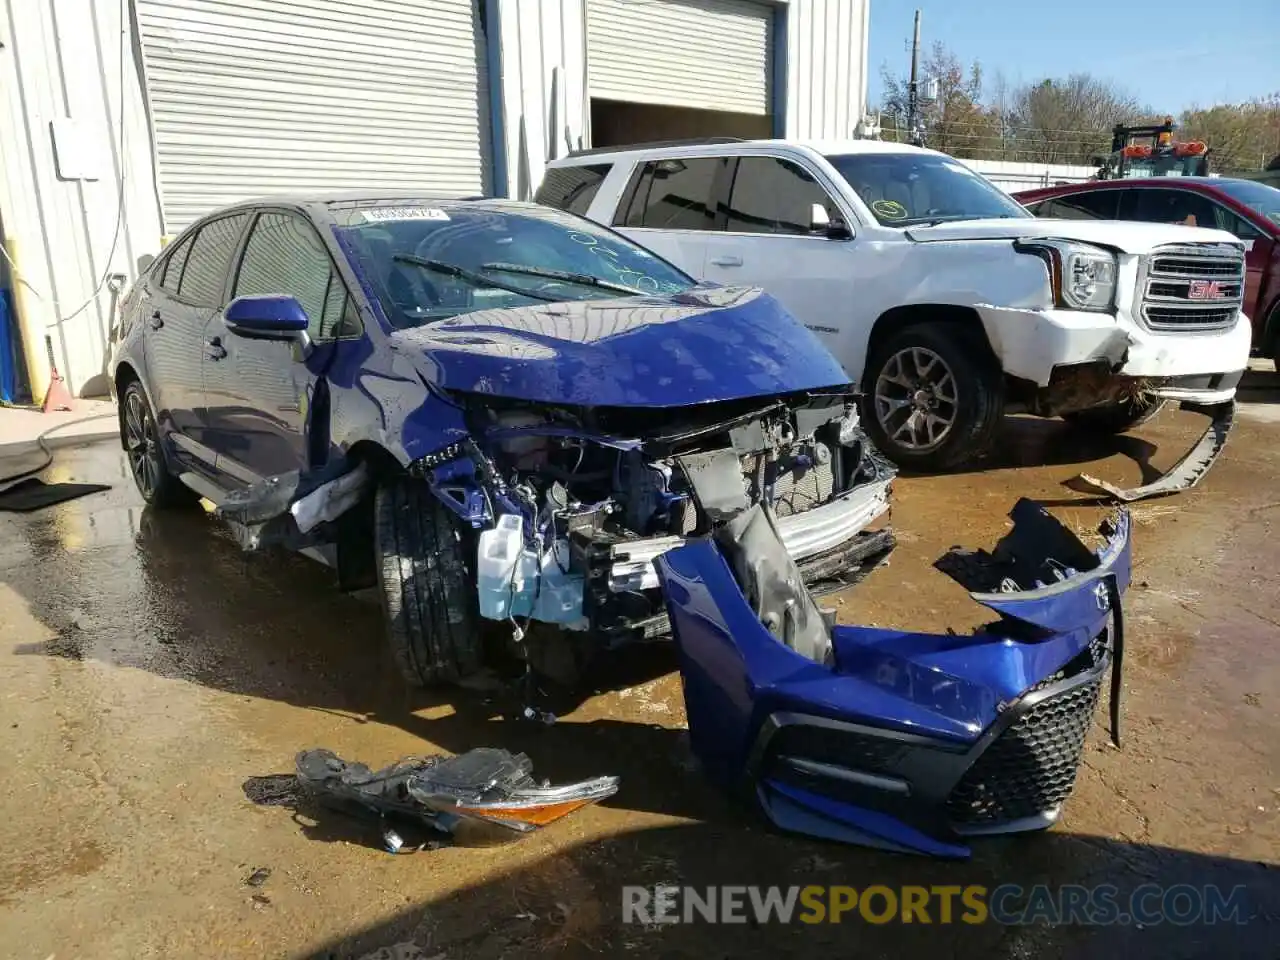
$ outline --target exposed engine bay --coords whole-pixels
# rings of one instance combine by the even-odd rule
[[[867,527],[887,511],[892,468],[875,453],[860,426],[853,392],[843,389],[701,405],[696,408],[560,408],[475,395],[454,396],[464,406],[474,442],[455,462],[431,467],[428,477],[446,502],[477,530],[476,577],[481,615],[496,620],[532,619],[580,630],[590,629],[618,640],[666,634],[667,624],[653,559],[689,538],[709,534],[718,523],[754,503],[767,504],[778,519],[782,535],[807,582],[817,588],[845,586],[893,546],[889,530],[867,533]]]

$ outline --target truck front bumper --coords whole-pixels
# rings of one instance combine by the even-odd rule
[[[1233,399],[1241,372],[1246,368],[1251,349],[1252,329],[1248,318],[1241,312],[1233,326],[1224,329],[1183,333],[1153,332],[1136,324],[1124,312],[1118,315],[1060,310],[1028,310],[981,305],[977,306],[989,341],[1007,374],[1047,388],[1056,368],[1105,361],[1113,374],[1137,380],[1151,380],[1155,394],[1165,398],[1211,404]]]

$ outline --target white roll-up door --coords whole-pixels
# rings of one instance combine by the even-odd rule
[[[773,6],[749,0],[588,0],[588,84],[590,97],[632,102],[763,115],[771,113],[770,84]]]
[[[167,232],[174,233],[208,211],[232,201],[267,194],[408,188],[434,194],[472,195],[485,190],[488,101],[483,46],[478,37],[474,0],[136,0]]]

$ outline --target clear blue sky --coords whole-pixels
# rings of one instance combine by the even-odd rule
[[[914,10],[922,10],[922,50],[940,39],[966,64],[978,59],[988,79],[1001,70],[1011,85],[1082,71],[1112,80],[1152,107],[1177,112],[1194,105],[1235,102],[1280,91],[1280,0],[1068,0],[1058,3],[1029,0],[871,0],[869,74],[872,106],[878,105],[882,90],[881,65],[887,63],[893,73],[908,73]]]

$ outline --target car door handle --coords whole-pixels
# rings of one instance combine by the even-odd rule
[[[206,341],[206,358],[216,361],[227,357],[227,350],[222,345],[219,337],[214,337]]]
[[[712,258],[711,263],[716,266],[725,267],[738,267],[742,266],[744,260],[739,256],[728,255]]]
[[[164,321],[159,310],[153,312],[150,321],[150,325],[153,330],[160,330],[164,325]]]

